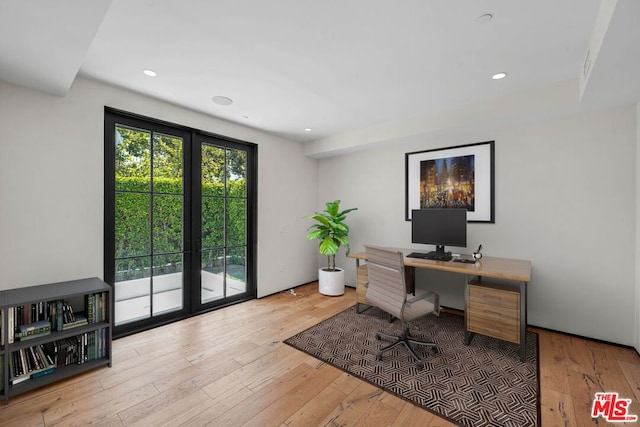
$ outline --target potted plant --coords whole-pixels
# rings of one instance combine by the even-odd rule
[[[344,294],[344,270],[335,266],[335,257],[340,247],[345,246],[347,256],[350,250],[349,243],[349,228],[344,222],[348,213],[358,208],[351,208],[340,211],[340,200],[333,200],[335,201],[325,203],[326,209],[322,212],[317,212],[313,215],[304,217],[316,221],[316,224],[311,225],[308,229],[307,239],[312,240],[316,239],[320,241],[319,246],[319,253],[327,257],[328,261],[327,267],[319,269],[319,292],[326,295],[340,295]]]

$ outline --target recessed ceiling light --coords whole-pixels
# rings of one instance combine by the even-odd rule
[[[151,77],[155,77],[159,74],[153,70],[149,69],[146,69],[142,72],[146,75]]]
[[[213,96],[212,99],[213,102],[219,105],[223,105],[225,106],[230,105],[234,102],[233,101],[231,98],[224,96]]]
[[[507,73],[503,72],[499,72],[501,73],[494,74],[491,79],[498,80],[505,78],[507,75]]]
[[[480,15],[480,16],[476,18],[476,23],[480,24],[484,24],[492,20],[493,16],[493,15],[488,13],[486,14]]]
[[[307,128],[306,127],[305,132],[311,132],[312,129],[311,128]]]

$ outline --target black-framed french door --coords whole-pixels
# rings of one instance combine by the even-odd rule
[[[105,200],[104,279],[114,287],[114,336],[120,336],[184,318],[194,314],[255,297],[256,161],[256,146],[156,120],[106,108],[105,113]]]
[[[205,309],[241,299],[250,291],[255,297],[255,286],[250,288],[252,270],[248,267],[255,265],[255,233],[250,225],[255,215],[255,186],[249,184],[256,182],[253,174],[256,167],[248,167],[253,161],[254,154],[245,145],[203,134],[196,134],[193,154],[193,175],[200,183],[193,186],[193,237],[196,255],[199,259],[200,269],[194,273],[199,278],[200,290],[192,294],[194,298],[193,306]]]

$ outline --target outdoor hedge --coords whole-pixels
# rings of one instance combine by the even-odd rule
[[[155,178],[153,184],[153,209],[151,209],[150,183],[148,178],[140,177],[124,177],[116,176],[115,236],[116,248],[116,258],[148,256],[151,250],[150,221],[153,213],[153,254],[182,252],[183,187],[181,178]],[[226,246],[245,245],[246,241],[245,214],[246,210],[246,187],[244,179],[228,180],[225,192],[224,182],[204,183],[202,190],[202,246],[203,252],[209,249],[218,249],[224,246],[224,232],[226,219]],[[119,260],[117,270],[146,267],[139,264],[144,261],[139,260]],[[225,219],[224,212],[225,200],[227,214]],[[237,262],[245,263],[238,258]]]

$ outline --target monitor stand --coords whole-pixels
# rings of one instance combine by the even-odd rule
[[[451,252],[445,252],[445,248],[444,245],[436,245],[436,250],[431,252],[427,253],[425,258],[427,259],[444,261],[448,261],[452,259],[452,257]]]
[[[439,254],[445,254],[445,246],[443,245],[436,245],[436,249],[435,252]]]

